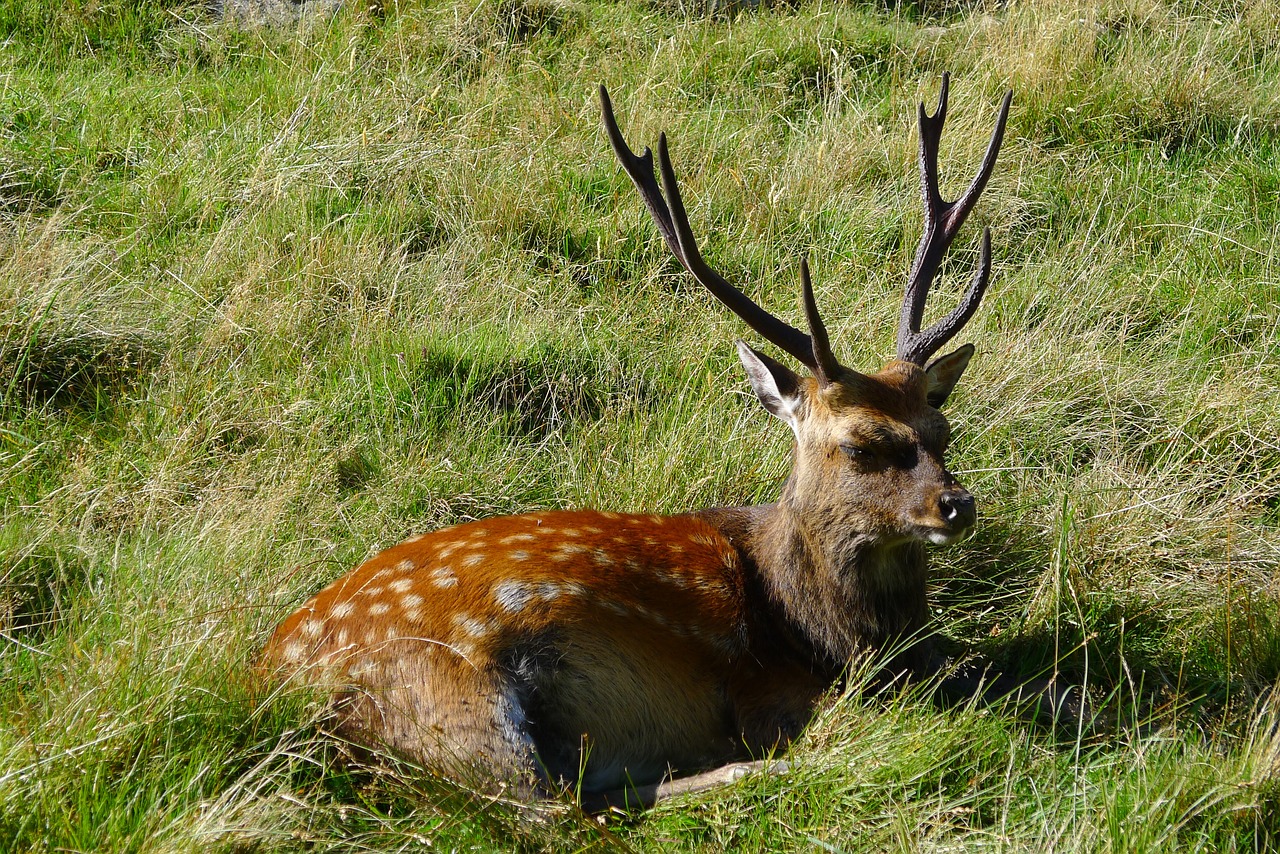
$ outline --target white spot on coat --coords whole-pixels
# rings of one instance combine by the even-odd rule
[[[554,581],[543,581],[533,585],[535,595],[540,599],[544,601],[551,601],[561,595],[564,586]]]
[[[519,534],[511,535],[501,539],[499,542],[508,545],[515,543],[532,541],[536,540],[536,536],[528,533],[521,533]]]
[[[487,622],[462,614],[458,614],[453,617],[453,622],[457,627],[470,636],[477,639],[487,636],[492,630],[492,626]]]
[[[503,609],[510,613],[517,613],[528,605],[533,595],[533,591],[525,583],[518,580],[508,580],[500,583],[494,587],[494,595],[497,602]]]
[[[656,575],[665,582],[673,586],[683,589],[689,586],[688,580],[683,574],[671,569],[657,570]]]

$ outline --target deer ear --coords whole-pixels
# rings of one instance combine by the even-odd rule
[[[737,347],[739,356],[745,368],[752,386],[758,398],[767,410],[796,430],[798,422],[797,414],[802,398],[800,377],[788,367],[765,355],[756,351],[742,341],[737,341]]]
[[[941,408],[959,380],[975,351],[973,344],[967,344],[947,355],[939,357],[928,364],[925,371],[928,382],[927,399],[928,403],[935,408]]]

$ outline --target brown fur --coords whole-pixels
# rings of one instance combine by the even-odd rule
[[[796,432],[795,468],[775,506],[718,509],[673,517],[554,511],[480,521],[418,537],[386,550],[319,592],[278,627],[267,645],[266,660],[344,695],[342,725],[358,740],[380,744],[446,773],[494,776],[528,790],[578,784],[587,793],[654,783],[666,775],[764,754],[795,737],[852,656],[920,633],[927,621],[925,537],[951,538],[971,522],[949,523],[939,516],[939,496],[946,490],[963,492],[942,464],[948,436],[947,420],[925,400],[934,378],[914,365],[895,361],[873,377],[851,373],[822,388],[771,362]],[[905,663],[921,667],[928,651],[917,649]],[[840,447],[852,442],[866,451],[851,455]]]

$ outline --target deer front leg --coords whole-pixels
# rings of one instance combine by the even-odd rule
[[[684,777],[665,779],[657,783],[637,786],[629,786],[604,792],[584,793],[581,800],[582,810],[593,814],[609,811],[631,812],[649,808],[661,801],[678,796],[691,794],[734,783],[752,774],[763,773],[778,775],[788,773],[791,767],[785,760],[760,760],[732,763],[718,768]]]
[[[1069,726],[1080,721],[1088,726],[1093,717],[1091,708],[1083,689],[1078,686],[1064,684],[1056,678],[1018,679],[994,672],[988,663],[980,661],[969,661],[939,682],[936,698],[940,705],[951,706],[977,699],[988,705],[1011,704],[1018,714],[1038,723],[1053,726]]]

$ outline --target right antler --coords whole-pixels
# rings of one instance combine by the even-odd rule
[[[812,336],[804,333],[763,309],[709,266],[702,258],[690,227],[668,152],[665,132],[659,136],[658,153],[665,195],[659,186],[654,172],[652,151],[647,147],[639,157],[627,145],[617,124],[606,87],[602,84],[599,90],[603,119],[613,150],[635,185],[668,247],[687,270],[716,297],[761,335],[808,367],[823,385],[833,378],[841,368],[831,353],[825,328],[817,311],[806,259],[801,259],[801,274],[804,308]]]
[[[920,331],[927,295],[945,253],[984,189],[992,173],[1002,141],[1012,97],[1012,90],[1005,95],[993,134],[978,174],[960,197],[950,202],[942,200],[938,186],[938,153],[942,128],[945,123],[950,74],[943,73],[937,111],[932,117],[927,114],[923,102],[919,107],[921,188],[924,205],[924,230],[904,295],[897,339],[897,357],[924,367],[927,360],[959,331],[975,312],[987,286],[990,270],[990,228],[984,229],[978,268],[966,295],[950,313],[925,331]]]

